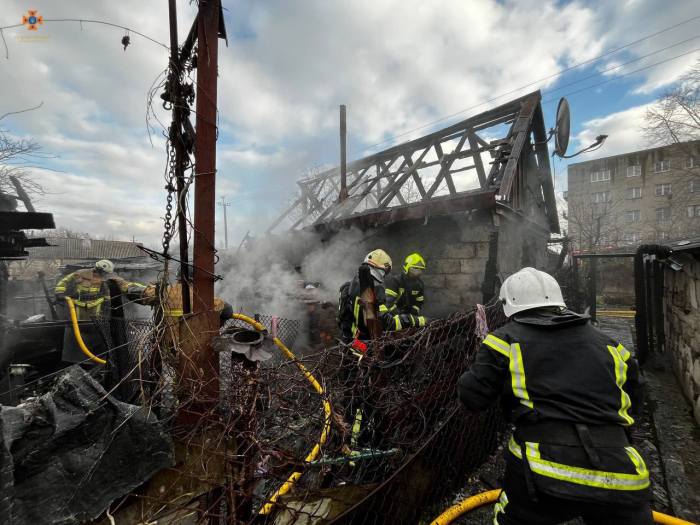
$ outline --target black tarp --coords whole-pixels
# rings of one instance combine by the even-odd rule
[[[17,407],[0,406],[0,523],[7,525],[71,525],[98,517],[111,502],[140,485],[158,471],[174,464],[173,444],[167,431],[146,408],[125,404],[108,395],[94,379],[78,366],[72,366],[63,372],[49,393]]]

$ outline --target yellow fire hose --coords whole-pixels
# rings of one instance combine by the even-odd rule
[[[92,360],[101,364],[106,364],[105,360],[98,357],[91,353],[86,346],[81,336],[77,319],[74,303],[70,297],[65,297],[66,302],[69,308],[74,334],[79,346],[85,355],[86,355]]]
[[[314,447],[305,459],[305,462],[310,462],[315,460],[321,452],[321,447],[327,440],[330,430],[332,413],[330,404],[324,399],[322,399],[325,415],[325,424],[318,443]],[[273,341],[286,357],[287,357],[297,366],[314,388],[319,395],[323,395],[323,390],[321,386],[309,371],[300,363],[296,359],[293,353],[275,336]],[[302,472],[294,472],[280,488],[270,499],[269,503],[265,504],[259,513],[264,515],[270,513],[279,497],[285,495],[293,488],[294,484],[301,476]],[[257,322],[253,319],[241,314],[233,314],[232,318],[246,322],[258,330],[262,331],[266,330],[264,326]]]
[[[447,525],[462,515],[483,505],[496,502],[500,496],[502,490],[498,489],[489,491],[473,496],[467,498],[461,502],[451,507],[429,524],[431,525]],[[696,525],[690,522],[654,511],[653,516],[654,522],[664,525]]]

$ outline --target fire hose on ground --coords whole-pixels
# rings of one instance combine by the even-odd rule
[[[332,414],[331,407],[327,400],[322,399],[325,416],[325,423],[319,440],[304,461],[308,463],[315,461],[321,452],[321,446],[327,441],[330,430]],[[295,355],[275,336],[273,341],[286,357],[290,359],[299,369],[311,384],[320,396],[324,394],[322,387],[310,372],[300,363],[296,359]],[[75,337],[82,351],[91,359],[105,365],[106,361],[92,354],[85,345],[80,332],[74,305],[71,297],[65,297],[69,308]],[[288,493],[301,476],[303,472],[294,472],[280,488],[260,510],[260,514],[269,514],[278,498]],[[265,331],[265,327],[253,319],[241,314],[233,314],[232,318],[238,320],[246,322],[258,330]]]
[[[496,502],[499,498],[501,493],[501,489],[496,489],[472,496],[449,508],[436,519],[432,521],[430,525],[447,525],[464,514],[470,511],[487,504]],[[653,511],[653,518],[655,523],[666,525],[696,525],[690,522],[661,513]]]
[[[469,497],[448,509],[433,521],[429,525],[447,525],[462,515],[481,506],[497,501],[501,493],[500,488]],[[325,424],[319,440],[304,461],[308,463],[316,460],[321,451],[321,446],[327,441],[330,429],[332,414],[331,407],[327,400],[322,399],[325,415]],[[314,388],[319,395],[323,395],[324,391],[321,386],[311,373],[300,363],[296,359],[295,355],[275,336],[272,340],[282,352],[286,356],[297,366]],[[288,493],[301,476],[302,472],[294,472],[262,508],[259,514],[269,514],[273,508],[275,502],[282,496]],[[87,348],[81,336],[73,302],[70,297],[66,297],[66,301],[69,308],[75,337],[82,351],[91,359],[105,365],[106,361],[92,354]],[[664,525],[696,525],[690,522],[661,513],[653,511],[654,522]],[[232,318],[249,324],[259,331],[266,331],[265,327],[253,319],[241,314],[233,314]]]
[[[332,414],[331,407],[326,399],[322,399],[325,415],[325,423],[319,440],[304,461],[308,463],[315,461],[321,452],[321,446],[327,441],[330,430]],[[292,361],[307,379],[311,384],[319,395],[323,395],[324,392],[321,386],[311,373],[300,363],[296,359],[293,353],[275,336],[273,340],[282,353]],[[302,472],[294,472],[275,493],[263,507],[258,514],[269,514],[272,510],[276,501],[291,490],[298,479],[302,476]],[[253,319],[241,314],[233,314],[232,318],[238,320],[246,322],[258,330],[265,331],[265,327]]]

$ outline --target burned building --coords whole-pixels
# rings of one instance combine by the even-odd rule
[[[537,91],[443,129],[352,162],[347,165],[346,187],[342,188],[341,168],[336,168],[299,182],[299,198],[268,228],[268,240],[306,279],[319,280],[337,296],[338,285],[352,277],[367,252],[382,247],[393,259],[395,271],[399,271],[407,255],[416,252],[426,257],[427,269],[423,276],[426,288],[425,316],[436,317],[471,308],[492,298],[505,278],[526,265],[545,270],[547,263],[547,241],[559,228],[540,92]],[[336,248],[339,238],[352,237],[352,245],[343,247],[345,256],[335,279],[325,282],[322,275],[310,275],[307,266],[310,252],[321,258]],[[311,311],[312,322],[325,328],[334,311],[319,317],[316,306]],[[320,330],[311,340],[329,338],[325,330]]]

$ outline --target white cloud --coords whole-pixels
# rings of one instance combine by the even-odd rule
[[[597,136],[604,134],[609,136],[602,148],[594,152],[581,154],[572,162],[580,162],[600,157],[617,155],[647,148],[642,129],[644,115],[649,105],[641,105],[603,117],[583,123],[583,130],[573,138],[572,143],[576,143],[576,150],[569,148],[569,153],[585,148],[595,142]]]
[[[338,105],[347,103],[350,152],[468,107],[588,59],[640,36],[640,28],[661,29],[690,16],[688,4],[679,0],[659,4],[650,0],[632,2],[533,0],[446,0],[438,5],[417,0],[309,2],[226,0],[230,48],[220,43],[219,89],[220,135],[217,195],[232,194],[228,237],[265,231],[305,166],[338,157]],[[59,224],[126,238],[136,234],[149,243],[160,239],[165,200],[163,174],[165,166],[164,138],[156,121],[152,148],[145,122],[147,94],[153,82],[167,66],[167,51],[131,33],[131,44],[125,52],[120,44],[124,31],[100,25],[46,22],[39,31],[52,37],[46,44],[20,44],[13,40],[14,34],[26,34],[25,28],[4,31],[11,60],[0,59],[0,114],[45,102],[40,110],[11,118],[7,123],[17,135],[34,138],[60,157],[52,166],[67,173],[36,172],[51,192],[38,204],[55,213]],[[71,4],[37,0],[30,6],[46,18],[99,19],[123,25],[168,43],[166,4],[131,1]],[[636,149],[636,138],[612,117],[588,122],[579,139],[586,143],[597,128],[612,135],[601,154],[618,146]],[[690,62],[679,60],[638,75],[638,93],[645,94],[676,79]],[[631,47],[623,57],[609,56],[610,63],[622,62],[691,36],[692,23]],[[16,23],[27,8],[25,1],[4,0],[1,25]],[[181,42],[189,29],[197,3],[180,2],[178,17]],[[459,178],[464,185],[473,183],[473,172],[464,172]],[[168,115],[154,100],[158,117],[167,125]],[[485,105],[452,119],[464,118],[489,108]],[[529,88],[553,86],[557,78]],[[429,131],[425,129],[399,140],[408,140]],[[501,103],[524,92],[519,92],[495,102]]]

